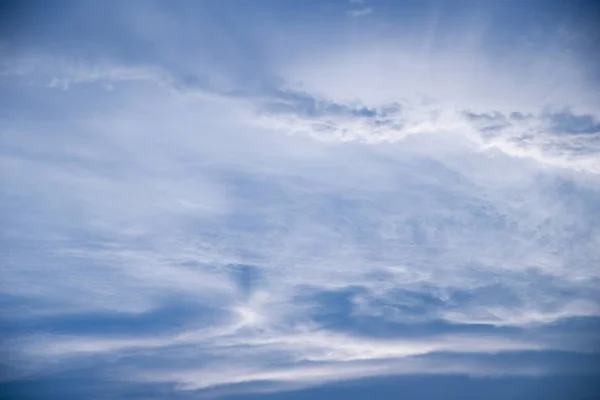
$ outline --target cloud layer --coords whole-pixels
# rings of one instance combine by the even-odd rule
[[[238,393],[272,393],[350,380],[397,375],[542,376],[585,370],[586,360],[596,357],[600,245],[600,124],[593,81],[577,67],[576,55],[558,57],[555,47],[525,56],[521,49],[504,65],[497,65],[501,48],[488,58],[456,31],[451,43],[442,43],[432,27],[427,52],[406,40],[396,45],[368,22],[381,12],[363,19],[355,41],[334,35],[317,42],[310,36],[324,28],[317,17],[312,30],[298,29],[297,21],[260,30],[221,9],[188,5],[168,12],[153,4],[136,10],[106,6],[116,36],[89,28],[69,47],[52,21],[52,45],[41,51],[44,39],[19,33],[7,47],[0,78],[4,111],[0,114],[3,224],[3,265],[0,289],[4,381],[34,380],[88,368],[101,385],[169,385],[175,392],[222,397]],[[217,36],[213,47],[186,17],[188,10],[207,20],[218,14],[232,29],[203,27]],[[323,10],[322,18],[343,31],[351,23]],[[83,7],[68,29],[78,28],[92,11]],[[367,50],[363,33],[373,32],[379,45]],[[118,49],[153,42],[127,56]],[[158,41],[161,28],[174,33]],[[279,40],[294,37],[284,50]],[[450,16],[437,29],[453,25]],[[563,79],[549,92],[558,75]]]

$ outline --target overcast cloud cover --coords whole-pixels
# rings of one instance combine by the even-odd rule
[[[399,399],[592,399],[597,393],[600,311],[600,14],[594,1],[318,1],[45,1],[3,2],[0,53],[0,200],[2,215],[0,290],[0,390],[6,398],[41,399],[215,399]]]

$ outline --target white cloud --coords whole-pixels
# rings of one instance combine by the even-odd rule
[[[457,141],[444,135],[460,135],[461,129],[478,134],[459,113],[443,113],[428,119],[435,112],[409,106],[386,116],[392,124],[338,114],[311,117],[265,113],[256,121],[245,100],[223,100],[214,110],[203,98],[170,91],[149,81],[144,87],[125,86],[126,96],[108,91],[101,118],[87,116],[72,129],[54,135],[53,145],[35,141],[36,131],[19,131],[3,137],[5,145],[19,151],[4,157],[4,163],[20,174],[4,177],[6,188],[38,198],[37,225],[22,213],[14,214],[14,229],[40,250],[29,258],[23,254],[12,257],[13,267],[6,276],[10,293],[52,299],[63,303],[64,310],[112,309],[140,313],[160,305],[158,292],[185,294],[199,301],[217,302],[222,309],[242,310],[246,320],[260,326],[287,322],[299,309],[289,301],[301,286],[312,285],[324,291],[359,284],[373,291],[366,299],[384,299],[393,296],[392,287],[420,291],[427,285],[441,286],[442,290],[471,290],[487,285],[490,277],[514,270],[514,279],[530,283],[539,278],[521,272],[532,267],[562,279],[574,289],[582,285],[568,276],[598,277],[587,261],[596,257],[598,237],[586,232],[586,222],[576,222],[591,212],[591,204],[571,209],[559,192],[550,194],[538,179],[543,170],[514,158],[473,152],[469,140]],[[597,314],[589,298],[573,297],[548,306],[526,286],[517,286],[511,295],[523,302],[519,312],[502,306],[477,308],[466,304],[455,310],[442,310],[439,316],[454,322],[524,325],[568,316]],[[270,299],[256,309],[240,297],[225,266],[232,264],[253,264],[261,270]],[[578,254],[552,252],[569,235],[581,235],[574,247]],[[281,136],[279,131],[290,132],[300,125],[317,141],[295,136]],[[498,178],[486,172],[513,168],[519,174]],[[313,128],[324,119],[331,120],[332,133]],[[377,305],[360,309],[373,316],[383,309]],[[72,114],[89,115],[85,105],[79,105]],[[384,271],[387,283],[375,278],[377,271]],[[67,93],[61,95],[65,105],[73,104]],[[398,131],[392,126],[395,118],[403,125]],[[86,132],[86,141],[79,140],[76,132]],[[24,281],[31,274],[37,274],[39,280]],[[381,313],[380,318],[394,320],[395,316]],[[237,222],[256,226],[249,230]],[[220,136],[209,134],[218,127]],[[235,177],[241,183],[226,183]]]
[[[258,370],[251,367],[235,369],[230,369],[230,375],[202,370],[198,371],[181,371],[141,375],[141,378],[149,382],[172,382],[174,378],[181,382],[179,388],[186,390],[208,389],[214,386],[256,382],[260,383],[271,382],[269,386],[260,386],[256,388],[232,388],[228,390],[226,385],[223,393],[250,392],[256,391],[260,392],[294,390],[339,381],[368,378],[378,376],[389,376],[409,374],[468,374],[474,376],[492,376],[505,375],[518,376],[529,375],[538,376],[543,368],[537,368],[518,367],[509,372],[501,372],[492,367],[483,367],[478,365],[446,364],[434,363],[421,360],[410,360],[406,362],[398,361],[394,362],[327,364],[312,366]]]
[[[159,68],[147,66],[132,67],[119,65],[109,61],[95,62],[79,58],[71,58],[40,54],[26,54],[4,60],[0,76],[11,77],[23,77],[34,78],[36,83],[43,84],[50,88],[66,90],[73,84],[94,83],[116,84],[115,83],[131,81],[152,81],[168,86],[172,85],[171,78]]]
[[[268,381],[294,387],[304,387],[333,381],[381,375],[466,373],[472,375],[503,375],[540,374],[548,370],[540,365],[525,365],[521,368],[506,370],[490,364],[475,365],[448,361],[430,360],[421,356],[440,354],[493,354],[506,351],[535,351],[545,349],[575,349],[565,343],[551,343],[542,337],[520,338],[504,338],[500,335],[449,334],[432,336],[428,338],[372,339],[325,332],[305,327],[291,331],[278,331],[268,327],[266,331],[244,329],[242,325],[234,324],[226,327],[179,333],[172,337],[115,339],[64,337],[26,337],[18,344],[28,353],[50,359],[75,362],[82,357],[102,357],[106,352],[134,358],[137,352],[163,360],[158,367],[126,363],[125,370],[117,379],[176,383],[183,390],[207,389],[222,385]],[[279,365],[274,368],[268,360],[276,358]],[[200,360],[215,360],[206,364]],[[48,364],[38,368],[49,368]]]
[[[496,127],[493,122],[478,125],[465,116],[465,110],[453,109],[438,103],[424,105],[409,101],[398,104],[398,111],[389,114],[368,116],[328,113],[326,109],[316,115],[303,115],[302,110],[291,107],[286,113],[261,110],[255,122],[262,126],[290,134],[300,134],[328,142],[348,142],[354,141],[369,144],[401,142],[413,135],[426,134],[430,137],[443,135],[455,137],[460,141],[465,139],[482,150],[498,150],[510,156],[532,160],[544,165],[598,174],[600,170],[600,132],[579,134],[565,132],[553,133],[552,127],[544,113],[530,116],[523,120],[513,120]],[[353,104],[348,103],[332,103],[339,107],[345,107],[352,111]],[[385,105],[368,109],[375,114],[380,114]]]

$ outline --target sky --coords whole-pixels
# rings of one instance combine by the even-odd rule
[[[407,1],[373,0],[38,1],[0,2],[0,307],[0,393],[6,399],[349,399],[523,399],[597,399],[600,392],[600,200],[600,7],[593,1]]]

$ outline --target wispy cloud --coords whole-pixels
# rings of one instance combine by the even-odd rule
[[[23,336],[19,345],[31,358],[46,357],[70,363],[73,357],[99,357],[107,353],[136,353],[186,346],[217,361],[229,372],[257,358],[288,360],[285,372],[266,364],[233,373],[216,372],[214,365],[189,370],[176,364],[160,374],[135,366],[130,379],[175,381],[190,389],[267,379],[307,386],[327,381],[365,376],[366,364],[342,373],[348,362],[379,362],[372,375],[424,371],[411,362],[399,368],[397,359],[441,352],[482,353],[563,348],[559,342],[499,335],[492,337],[465,333],[428,339],[376,340],[352,336],[352,325],[331,325],[318,310],[323,306],[346,322],[371,317],[369,324],[383,331],[403,321],[418,324],[437,319],[451,324],[528,327],[577,316],[596,316],[594,283],[599,278],[588,262],[596,257],[600,237],[593,231],[596,190],[580,188],[576,207],[552,175],[507,154],[497,158],[472,150],[471,140],[446,142],[443,136],[468,128],[478,138],[501,135],[514,124],[556,124],[554,114],[535,116],[453,112],[455,127],[431,124],[449,117],[405,102],[370,107],[357,103],[342,103],[288,90],[267,97],[218,95],[219,103],[199,89],[174,90],[169,79],[108,79],[116,88],[108,92],[97,82],[92,90],[102,95],[102,118],[96,118],[91,105],[77,104],[76,91],[59,92],[58,104],[74,116],[69,126],[53,136],[54,147],[35,140],[38,131],[16,120],[4,124],[14,133],[3,135],[4,165],[20,173],[2,178],[12,194],[36,196],[36,207],[14,208],[7,225],[14,238],[37,250],[11,256],[13,268],[5,272],[5,292],[17,299],[53,300],[53,307],[38,308],[39,315],[54,318],[51,327],[70,314],[95,315],[100,311],[137,318],[160,311],[164,296],[185,299],[215,315],[209,328],[197,330],[192,318],[174,335],[127,338],[127,326],[119,325],[124,337],[106,338],[92,332],[62,336]],[[350,287],[360,288],[355,294],[326,303],[336,291]],[[26,324],[17,313],[5,315],[12,325]],[[571,140],[574,134],[557,132],[548,133],[560,140]],[[296,362],[329,363],[322,367],[296,367]],[[253,271],[254,283],[250,284],[238,271]],[[220,136],[197,134],[219,126]],[[88,132],[86,141],[77,140],[77,132]],[[565,295],[548,299],[546,293],[557,291]],[[519,174],[488,174],[501,169]],[[450,365],[448,371],[472,371]],[[288,135],[304,129],[307,135]]]
[[[377,47],[337,34],[315,41],[311,32],[271,26],[276,36],[243,25],[237,34],[199,25],[190,9],[169,11],[148,7],[144,13],[119,10],[119,44],[92,34],[93,53],[73,46],[27,46],[2,61],[3,112],[0,117],[1,204],[6,211],[1,247],[8,250],[0,290],[5,354],[12,356],[9,369],[15,376],[46,376],[92,364],[99,380],[144,384],[168,383],[180,390],[200,390],[202,395],[289,390],[344,380],[399,374],[542,375],[569,369],[534,357],[530,354],[586,356],[597,344],[589,326],[600,317],[597,261],[600,257],[599,115],[585,78],[569,57],[547,64],[556,54],[516,54],[501,69],[498,59],[488,60],[455,37],[438,51],[380,37]],[[174,31],[177,40],[157,34],[155,26]],[[253,47],[252,35],[267,43]],[[149,41],[157,46],[134,52]],[[203,42],[210,35],[219,45]],[[208,8],[200,17],[210,21]],[[556,85],[558,75],[568,84]],[[373,12],[368,7],[354,16]]]
[[[348,11],[348,14],[352,17],[360,17],[368,15],[373,13],[373,9],[371,8],[365,8],[361,9]]]

